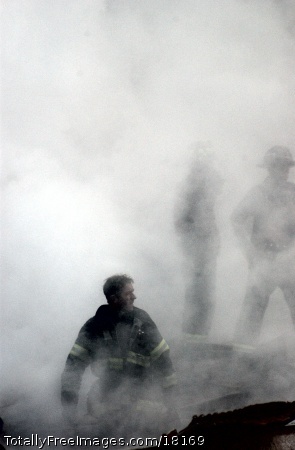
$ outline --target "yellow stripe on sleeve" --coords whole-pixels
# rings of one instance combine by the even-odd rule
[[[85,348],[75,343],[72,348],[70,352],[70,355],[80,359],[83,361],[87,359],[89,355],[89,351]]]
[[[152,361],[154,361],[160,357],[165,351],[169,350],[169,346],[168,345],[164,339],[162,339],[162,341],[152,350],[150,354]]]
[[[175,373],[169,376],[164,377],[162,381],[162,387],[164,388],[168,388],[177,384],[177,378],[175,374]]]

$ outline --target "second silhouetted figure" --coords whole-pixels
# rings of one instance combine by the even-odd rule
[[[200,149],[195,154],[187,180],[186,185],[181,195],[177,206],[175,226],[180,237],[186,264],[186,286],[183,325],[183,331],[194,341],[201,342],[207,339],[211,327],[214,305],[216,266],[220,239],[215,214],[215,207],[216,199],[221,190],[222,179],[213,166],[211,158],[205,150]]]
[[[295,194],[295,185],[287,181],[290,168],[295,164],[291,153],[288,148],[280,146],[274,146],[267,151],[260,166],[266,168],[268,172],[268,176],[263,183],[251,189],[235,210],[232,216],[232,220],[235,231],[249,264],[249,272],[247,290],[235,337],[238,343],[249,344],[253,345],[259,336],[263,319],[271,293],[278,287],[282,290],[290,309],[293,321],[295,323]]]

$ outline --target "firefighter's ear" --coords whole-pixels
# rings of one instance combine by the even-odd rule
[[[117,302],[117,296],[114,294],[112,294],[109,298],[109,304],[111,305],[115,305]]]

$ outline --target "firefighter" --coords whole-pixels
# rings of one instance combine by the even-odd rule
[[[294,324],[295,322],[295,222],[295,184],[288,181],[289,170],[295,163],[289,149],[282,146],[274,146],[267,151],[260,166],[268,170],[268,175],[263,183],[252,188],[237,207],[232,216],[233,227],[249,265],[249,272],[247,289],[236,331],[236,339],[238,343],[253,346],[259,337],[263,319],[268,303],[270,295],[278,287],[282,290],[285,299],[288,304]]]
[[[94,424],[104,422],[106,427],[112,422],[112,428],[116,427],[116,419],[120,427],[128,426],[130,431],[132,427],[137,431],[144,422],[146,427],[155,425],[152,421],[159,420],[160,412],[167,416],[167,407],[172,410],[174,391],[176,383],[176,377],[170,357],[168,345],[161,335],[152,319],[145,311],[134,306],[135,297],[132,277],[125,275],[113,275],[105,280],[103,291],[108,303],[99,307],[94,317],[90,318],[82,327],[74,344],[68,356],[62,376],[61,391],[61,397],[64,413],[70,423],[74,424],[77,419],[77,406],[82,377],[86,367],[90,365],[93,373],[100,378],[92,386],[88,395],[87,404],[88,414]],[[104,433],[113,431],[105,428]],[[160,394],[163,402],[158,402]],[[160,392],[157,392],[156,386],[160,387]]]
[[[195,148],[194,159],[183,190],[180,196],[176,209],[175,227],[178,234],[185,259],[185,271],[187,275],[183,321],[183,331],[187,339],[197,342],[206,341],[211,328],[215,299],[216,264],[220,245],[220,238],[215,215],[215,205],[217,197],[220,193],[223,181],[218,173],[213,167],[211,154],[203,148]]]

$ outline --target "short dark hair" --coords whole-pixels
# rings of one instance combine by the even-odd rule
[[[125,274],[116,274],[112,276],[107,278],[104,283],[103,288],[104,295],[105,295],[108,302],[109,302],[111,296],[120,293],[120,292],[127,283],[134,283],[134,280],[129,276]]]

